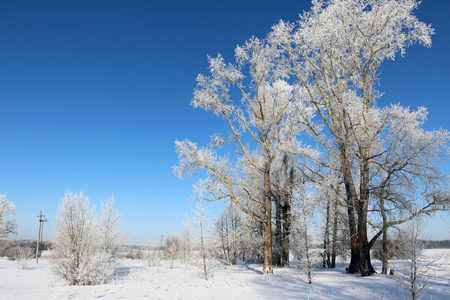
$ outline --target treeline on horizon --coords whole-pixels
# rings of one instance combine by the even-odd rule
[[[0,239],[0,255],[2,251],[8,243],[11,245],[30,248],[35,251],[36,249],[36,240],[30,239]],[[422,240],[425,244],[425,249],[450,249],[450,239],[445,240]],[[40,248],[44,250],[51,250],[52,246],[52,241],[46,240],[41,242]],[[127,244],[123,247],[137,249],[148,248],[148,245],[132,244]],[[374,249],[381,247],[382,241],[376,241],[374,245]],[[324,246],[317,244],[316,247],[321,248]],[[156,249],[160,247],[159,245],[155,245]]]

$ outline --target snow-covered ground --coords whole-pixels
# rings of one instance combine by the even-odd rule
[[[175,264],[173,269],[169,268],[169,262],[162,262],[159,267],[148,267],[145,261],[124,259],[120,261],[121,266],[113,281],[107,284],[94,286],[68,286],[62,282],[58,282],[52,272],[50,262],[44,257],[37,266],[33,260],[28,261],[28,269],[18,270],[15,262],[0,257],[0,299],[247,299],[403,299],[404,297],[393,276],[375,275],[363,278],[355,275],[345,275],[345,264],[340,264],[336,270],[313,270],[313,284],[309,285],[303,272],[297,268],[275,268],[273,275],[261,275],[262,265],[243,264],[235,266],[226,266],[215,262],[210,280],[205,281],[200,269],[194,266],[186,266],[180,262]],[[427,250],[428,255],[442,257],[434,266],[441,265],[434,269],[434,280],[423,299],[450,299],[450,249],[444,250]],[[378,262],[373,262],[378,271],[380,267]]]

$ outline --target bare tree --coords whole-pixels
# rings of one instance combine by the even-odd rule
[[[17,222],[14,220],[10,220],[6,221],[5,218],[6,216],[15,214],[15,207],[13,203],[7,200],[6,195],[2,194],[0,194],[0,237],[7,237],[9,233],[17,234],[17,230],[18,226]]]

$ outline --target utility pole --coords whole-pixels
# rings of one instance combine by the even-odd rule
[[[47,219],[43,218],[46,216],[42,214],[42,211],[41,211],[39,216],[39,227],[37,243],[36,254],[36,263],[38,263],[39,247],[39,245],[42,240],[41,231],[41,227],[43,231],[43,224],[44,222],[48,222]]]

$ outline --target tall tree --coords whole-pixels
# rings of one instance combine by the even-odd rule
[[[375,272],[371,264],[368,234],[368,213],[370,198],[370,170],[373,159],[385,150],[379,144],[390,113],[388,108],[382,109],[377,106],[377,100],[380,96],[376,89],[379,68],[382,62],[395,59],[398,52],[404,55],[406,48],[415,43],[420,43],[426,46],[431,46],[431,36],[435,31],[428,25],[419,21],[413,13],[420,2],[414,0],[314,0],[312,10],[303,14],[297,24],[282,22],[275,26],[270,36],[271,42],[280,46],[285,51],[280,63],[291,70],[292,74],[307,90],[308,99],[314,107],[318,117],[314,122],[307,123],[310,133],[325,151],[340,162],[340,168],[334,169],[342,173],[345,188],[351,244],[351,260],[348,272],[354,273],[359,272],[364,276],[370,275]],[[321,160],[316,160],[319,164],[333,168]]]
[[[281,147],[299,146],[294,140],[303,125],[291,116],[301,110],[304,116],[310,115],[309,108],[302,100],[303,89],[298,85],[288,84],[287,75],[276,61],[280,51],[279,47],[268,44],[263,40],[252,38],[243,46],[238,46],[235,52],[236,64],[226,64],[221,55],[216,58],[209,58],[210,76],[198,75],[197,80],[198,84],[191,105],[210,111],[224,119],[230,130],[231,139],[225,142],[234,143],[233,153],[237,155],[226,159],[219,158],[216,151],[211,147],[199,148],[196,144],[189,141],[175,142],[179,156],[179,166],[175,167],[175,171],[181,178],[187,173],[195,173],[199,168],[207,171],[207,180],[203,182],[211,194],[217,199],[229,199],[240,209],[262,223],[264,228],[264,245],[263,254],[264,262],[263,273],[273,273],[272,250],[272,194],[271,171],[277,150]],[[233,162],[237,168],[238,163],[257,176],[251,183],[245,182],[242,173],[231,168]],[[225,144],[224,140],[214,136],[215,144]],[[253,202],[254,209],[250,209],[244,202]],[[259,190],[253,194],[249,190]]]

